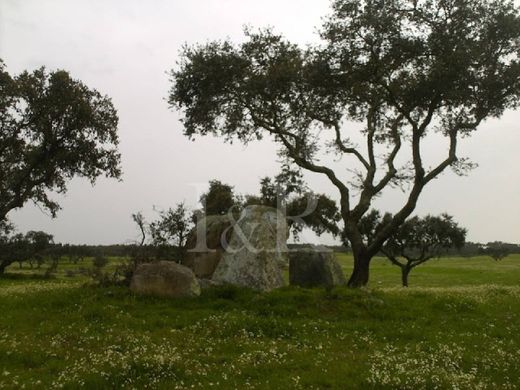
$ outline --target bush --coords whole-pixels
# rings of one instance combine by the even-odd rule
[[[108,260],[104,255],[100,254],[99,254],[95,256],[93,260],[93,264],[95,268],[99,268],[99,269],[103,268],[108,264]]]

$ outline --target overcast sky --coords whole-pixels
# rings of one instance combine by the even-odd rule
[[[130,218],[131,212],[142,211],[151,219],[155,214],[153,207],[163,209],[183,200],[193,207],[209,179],[216,178],[233,185],[238,193],[257,193],[259,178],[277,173],[276,147],[268,140],[246,146],[225,144],[216,138],[201,138],[192,143],[183,136],[178,114],[169,109],[166,101],[169,85],[167,72],[175,65],[182,44],[229,38],[236,41],[243,40],[243,26],[263,27],[272,26],[291,40],[301,44],[316,42],[321,18],[328,13],[329,0],[240,0],[142,1],[0,0],[0,55],[11,75],[43,66],[68,70],[73,76],[112,98],[120,117],[119,129],[124,176],[122,182],[100,179],[95,187],[80,179],[71,181],[66,197],[56,196],[63,208],[54,221],[31,204],[8,215],[20,230],[44,230],[55,235],[55,240],[61,242],[102,244],[130,242],[137,236]],[[508,112],[502,119],[485,122],[472,138],[463,140],[460,154],[478,163],[479,167],[468,176],[460,178],[449,172],[437,180],[424,192],[417,209],[419,215],[447,212],[468,229],[468,240],[484,242],[498,240],[520,243],[520,131],[520,112]],[[375,203],[379,209],[394,211],[402,199],[398,192],[388,192]],[[334,188],[319,175],[308,175],[307,180],[313,190],[337,196]],[[442,157],[444,144],[434,141],[426,152],[434,160]],[[324,237],[322,242],[329,243],[331,238]],[[303,239],[316,240],[310,236]]]

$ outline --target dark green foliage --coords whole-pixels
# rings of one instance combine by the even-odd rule
[[[464,246],[466,233],[466,229],[462,228],[454,221],[452,217],[446,214],[439,216],[433,216],[429,215],[422,218],[416,217],[407,220],[389,240],[385,243],[384,248],[389,254],[396,256],[402,256],[413,261],[426,261],[433,257],[438,257],[445,253],[448,249],[454,248],[459,249]]]
[[[169,96],[171,106],[183,112],[184,133],[188,136],[216,134],[230,141],[236,138],[244,143],[270,135],[280,144],[280,154],[304,169],[325,175],[339,191],[341,214],[346,228],[345,232],[356,259],[350,287],[368,284],[370,259],[378,253],[385,242],[413,212],[424,188],[448,168],[462,174],[474,166],[458,155],[458,140],[473,133],[485,119],[501,117],[505,110],[518,108],[520,93],[520,60],[519,56],[520,16],[512,1],[506,0],[376,0],[333,0],[331,14],[321,30],[322,45],[303,49],[268,30],[253,33],[247,30],[245,42],[238,45],[225,41],[185,47],[178,67],[172,71],[172,86]],[[391,185],[410,185],[405,202],[386,227],[378,232],[368,247],[363,241],[359,229],[359,221],[370,210],[372,201]],[[421,146],[424,139],[435,131],[444,136],[449,146],[438,163],[431,167],[422,159]],[[345,180],[329,166],[319,162],[319,152],[334,153],[349,160],[354,181]],[[361,132],[366,142],[360,148],[350,142],[345,124],[349,120],[365,125]],[[401,165],[399,156],[405,152],[413,161]],[[359,190],[359,196],[353,197],[352,190]]]
[[[38,231],[28,231],[25,235],[21,233],[11,234],[5,233],[0,235],[0,275],[2,275],[7,267],[14,262],[19,262],[20,266],[24,262],[30,262],[32,269],[32,262],[35,261],[38,263],[38,269],[43,262],[44,258],[52,255],[53,240],[53,236],[44,232]]]
[[[116,270],[113,272],[104,272],[104,268],[110,263],[108,259],[102,252],[97,252],[92,260],[92,264],[94,268],[89,272],[93,280],[102,286],[114,285],[122,283],[123,276],[120,267],[116,267]]]
[[[328,232],[334,235],[339,233],[338,222],[341,218],[335,201],[324,194],[317,194],[309,190],[303,179],[303,175],[299,169],[294,169],[285,163],[280,173],[273,178],[265,177],[260,180],[260,188],[259,195],[248,195],[242,196],[235,194],[232,186],[216,180],[210,181],[208,192],[202,195],[200,199],[205,215],[222,215],[232,212],[235,218],[239,218],[239,212],[245,207],[251,205],[261,205],[276,208],[286,213],[289,225],[296,236],[306,227],[310,228],[318,235]]]
[[[335,236],[339,233],[338,221],[342,218],[337,207],[336,202],[325,194],[316,194],[312,192],[308,192],[291,200],[287,203],[287,214],[289,217],[289,221],[295,233],[299,233],[305,227],[309,228],[318,235],[328,232]]]
[[[98,253],[93,259],[93,264],[95,268],[101,269],[105,267],[108,263],[109,262],[107,258],[101,253]]]
[[[7,220],[6,219],[4,220],[0,220],[0,240],[2,240],[7,237],[14,228],[12,224]]]
[[[164,211],[160,212],[160,216],[158,220],[151,223],[149,227],[152,241],[156,245],[167,245],[181,247],[185,246],[187,236],[192,227],[193,222],[189,211],[183,202],[178,204],[175,208],[170,208]]]
[[[94,183],[97,177],[104,174],[108,177],[119,178],[121,174],[119,165],[120,156],[117,150],[118,140],[117,132],[118,117],[110,99],[71,77],[68,72],[61,70],[49,72],[42,68],[30,73],[26,71],[13,77],[8,74],[0,59],[0,221],[4,221],[9,210],[22,207],[27,201],[32,201],[46,209],[54,216],[60,206],[48,197],[48,191],[65,193],[67,181],[74,177],[84,177]]]
[[[381,252],[395,265],[401,268],[403,286],[408,286],[408,275],[412,269],[432,259],[437,258],[453,249],[460,249],[465,245],[466,229],[459,227],[452,217],[446,214],[440,216],[433,216],[429,215],[422,218],[416,216],[405,221],[393,234],[381,248]],[[372,210],[360,220],[360,230],[367,245],[377,236],[378,231],[385,228],[387,224],[391,223],[392,215],[387,213],[383,216],[376,210]]]
[[[232,186],[223,183],[218,180],[211,180],[209,183],[209,188],[207,192],[200,197],[200,202],[203,206],[204,213],[207,215],[224,215],[231,211],[235,206],[239,206],[240,202],[234,193]]]
[[[336,235],[339,233],[338,223],[341,218],[336,202],[328,196],[324,194],[317,194],[308,189],[308,187],[304,181],[301,171],[292,169],[286,165],[282,165],[282,172],[273,178],[265,177],[260,180],[260,192],[259,196],[250,195],[245,197],[245,205],[263,205],[275,208],[280,209],[286,213],[288,225],[292,230],[293,234],[297,237],[305,227],[309,228],[319,235],[326,232]]]
[[[173,260],[180,262],[183,258],[185,254],[187,237],[193,226],[193,220],[190,212],[184,203],[180,203],[174,208],[169,208],[168,210],[160,212],[159,219],[149,224],[149,228],[151,236],[151,246],[157,248],[157,252],[156,257],[168,260]]]
[[[496,242],[491,242],[482,247],[481,252],[483,254],[490,256],[493,260],[498,261],[502,260],[509,255],[514,252],[514,245],[508,244],[498,241]]]

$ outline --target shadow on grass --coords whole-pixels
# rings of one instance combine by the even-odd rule
[[[56,276],[51,274],[51,275],[42,274],[30,273],[3,273],[5,274],[0,274],[0,280],[4,279],[7,280],[49,280],[56,279]]]

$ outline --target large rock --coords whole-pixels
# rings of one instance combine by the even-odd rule
[[[198,278],[205,279],[210,279],[222,257],[225,250],[225,245],[230,237],[230,230],[233,220],[227,215],[214,215],[201,218],[197,223],[197,225],[189,235],[186,246],[188,250],[182,264],[190,268]]]
[[[202,290],[208,289],[220,286],[220,284],[210,279],[197,279],[201,289]]]
[[[141,264],[135,271],[131,281],[130,289],[134,292],[140,294],[174,298],[181,297],[191,297],[200,295],[200,286],[194,274],[189,268],[171,261],[161,261],[156,263]]]
[[[211,279],[217,283],[230,284],[265,291],[269,291],[276,288],[281,287],[285,284],[282,273],[282,265],[287,263],[287,248],[286,244],[288,232],[285,216],[278,210],[263,206],[249,206],[243,210],[239,220],[233,228],[229,244]]]
[[[333,252],[320,247],[312,247],[289,252],[289,274],[290,284],[307,288],[324,286],[323,287],[343,286],[347,284],[347,281],[339,263],[336,260]]]

